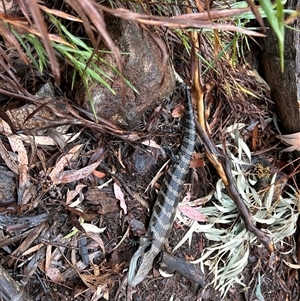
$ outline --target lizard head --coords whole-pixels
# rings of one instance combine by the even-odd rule
[[[149,240],[145,238],[141,239],[139,248],[138,249],[133,256],[130,262],[128,274],[128,284],[133,287],[134,287],[142,281],[143,281],[149,272],[152,268],[154,259],[155,258],[157,254],[152,250],[153,246]]]

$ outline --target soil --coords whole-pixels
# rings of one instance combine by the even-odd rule
[[[44,301],[53,300],[79,301],[98,300],[133,300],[161,301],[176,300],[277,301],[300,300],[299,265],[289,267],[287,263],[296,263],[300,258],[299,248],[300,240],[299,232],[277,244],[274,252],[270,255],[261,242],[252,244],[247,265],[240,276],[244,285],[235,283],[222,295],[215,282],[215,272],[207,265],[195,265],[200,275],[204,274],[206,285],[202,286],[177,273],[170,277],[162,277],[157,263],[144,281],[134,288],[128,288],[126,279],[130,260],[137,248],[137,238],[144,235],[161,182],[180,146],[183,119],[182,100],[176,93],[174,97],[162,99],[144,113],[139,125],[127,133],[107,122],[95,122],[91,113],[66,103],[66,110],[56,117],[68,124],[67,135],[76,136],[72,141],[63,133],[48,129],[52,124],[48,125],[43,133],[47,143],[38,144],[32,137],[25,143],[18,134],[27,133],[21,130],[17,132],[5,123],[7,116],[1,112],[0,151],[1,176],[0,195],[5,195],[5,200],[0,200],[0,290],[3,300],[28,300]],[[261,156],[277,170],[282,171],[287,183],[295,185],[293,178],[295,171],[288,157],[278,154],[284,148],[276,138],[276,129],[270,121],[275,110],[269,98],[269,93],[255,82],[256,77],[250,76],[246,67],[231,68],[230,62],[219,59],[212,72],[206,75],[206,116],[213,144],[222,144],[228,136],[225,129],[235,123],[245,123],[247,129],[242,134],[244,141],[254,155]],[[215,190],[219,175],[206,156],[204,143],[198,136],[195,149],[195,155],[181,196],[190,196],[193,201],[206,197]],[[171,252],[190,229],[177,219],[174,224],[168,242],[163,251],[178,258],[192,261],[201,257],[204,249],[214,245],[203,233],[195,233],[177,251]],[[185,52],[182,59],[174,59],[176,71],[188,82],[192,68],[183,62],[189,62],[189,56]],[[218,224],[215,229],[231,229],[231,225]],[[200,205],[204,208],[213,203],[214,197]],[[62,91],[59,98],[59,103],[63,102],[66,92]],[[242,85],[246,93],[233,89]],[[29,117],[34,121],[34,108]],[[205,53],[208,57],[214,57],[214,53]],[[5,170],[7,165],[15,173]],[[226,89],[232,87],[231,95]],[[299,208],[295,205],[295,215]],[[265,225],[258,225],[262,230]],[[205,220],[198,223],[206,224]]]
[[[33,263],[33,259],[19,252],[21,245],[15,243],[2,249],[2,265],[9,271],[16,273],[16,280],[24,281],[26,290],[36,300],[91,300],[97,286],[103,289],[103,298],[110,300],[190,300],[298,300],[300,295],[298,279],[298,271],[289,268],[282,261],[290,262],[291,254],[284,254],[284,247],[270,256],[262,245],[253,245],[247,267],[241,275],[246,287],[235,284],[223,297],[213,284],[214,274],[205,266],[204,270],[206,286],[202,287],[178,274],[168,278],[162,277],[156,267],[143,282],[135,288],[130,289],[126,288],[126,274],[130,260],[138,246],[134,242],[135,237],[144,235],[163,173],[153,187],[145,192],[148,185],[169,157],[156,148],[151,151],[138,145],[133,145],[106,135],[102,137],[101,144],[85,130],[74,144],[83,143],[87,149],[81,152],[76,168],[85,167],[85,159],[94,155],[105,146],[111,148],[97,170],[106,173],[100,179],[92,175],[69,184],[46,185],[46,180],[37,184],[43,193],[35,209],[30,209],[30,204],[18,208],[28,208],[28,219],[33,218],[41,211],[55,212],[54,217],[50,216],[40,235],[34,239],[34,245],[45,242],[38,253],[34,252],[34,260],[39,265],[29,268]],[[174,121],[169,112],[165,110],[156,122],[157,130],[152,132],[151,139],[161,144],[167,143],[173,146],[172,150],[175,154],[180,143],[181,129],[181,120]],[[194,199],[207,195],[218,177],[210,164],[205,158],[205,166],[195,167],[188,176],[187,183],[191,183],[191,194]],[[173,255],[177,257],[194,260],[200,257],[203,249],[211,245],[204,235],[195,233],[189,246],[186,241]],[[86,185],[83,191],[83,203],[73,209],[65,204],[64,200],[67,193],[67,188],[73,190],[79,184]],[[164,252],[170,252],[187,232],[188,228],[181,225],[176,221]],[[100,241],[93,239],[90,235],[86,235],[78,222],[78,216],[82,216],[87,223],[91,223],[105,229],[100,235]],[[112,183],[100,190],[96,187],[110,179],[123,188],[127,214],[120,207],[120,201],[116,199],[116,193]],[[45,271],[44,258],[52,254],[47,260],[53,259],[58,251],[56,262],[51,261],[49,268]],[[7,215],[16,216],[15,207],[7,207],[1,210]],[[69,239],[62,238],[70,233],[73,225],[80,231]],[[48,150],[47,162],[50,163],[57,150],[53,148]],[[36,178],[42,172],[37,168],[32,170],[32,177]],[[166,107],[174,108],[177,104],[167,99]],[[82,235],[88,238],[84,246],[79,246]],[[88,266],[83,266],[84,254],[88,254]],[[196,151],[202,151],[202,144],[198,140]],[[47,245],[52,247],[52,253],[46,254]],[[10,233],[18,237],[22,230]],[[17,265],[16,258],[27,265]],[[39,223],[34,228],[36,232],[43,224]],[[116,154],[122,154],[122,165]],[[140,202],[136,195],[140,196],[145,202]],[[145,115],[145,120],[151,116],[150,112]],[[83,209],[83,214],[74,209]],[[59,255],[59,246],[63,247]],[[67,151],[57,156],[63,156]],[[25,245],[29,237],[24,240]],[[131,195],[125,192],[131,191]],[[262,295],[264,299],[259,299]]]

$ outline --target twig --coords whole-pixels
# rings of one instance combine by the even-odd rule
[[[205,146],[207,156],[216,169],[219,175],[222,179],[228,193],[232,199],[234,201],[239,213],[243,220],[246,226],[247,230],[253,233],[259,238],[270,253],[274,251],[274,246],[267,234],[256,227],[251,220],[251,218],[247,206],[246,206],[242,197],[239,193],[234,183],[231,171],[229,158],[225,154],[221,154],[216,148],[213,143],[209,137],[201,127],[197,121],[196,123],[196,127],[199,134]]]
[[[0,286],[1,300],[8,301],[16,300],[21,301],[33,301],[33,299],[28,296],[12,277],[8,274],[4,268],[0,265]]]
[[[131,191],[131,190],[126,184],[123,178],[120,176],[112,172],[110,168],[104,163],[103,162],[100,164],[100,168],[107,172],[109,174],[114,178],[119,181],[122,185],[122,186],[128,194],[130,196],[134,199],[138,201],[141,205],[148,209],[149,207],[147,203],[137,194]]]

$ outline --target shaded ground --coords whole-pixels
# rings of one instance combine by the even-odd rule
[[[34,300],[233,300],[241,301],[260,300],[300,300],[299,271],[285,264],[297,262],[296,244],[297,236],[288,237],[281,243],[277,243],[275,252],[270,255],[260,241],[251,245],[248,264],[240,276],[246,287],[234,284],[223,297],[213,284],[216,278],[216,271],[210,271],[208,262],[203,268],[207,286],[199,288],[191,281],[179,275],[164,279],[155,268],[137,288],[127,289],[125,279],[130,260],[137,247],[133,239],[144,234],[159,187],[166,171],[173,164],[171,159],[162,170],[163,165],[179,148],[184,115],[180,104],[185,101],[176,92],[173,98],[162,100],[145,113],[138,127],[127,133],[118,135],[104,127],[90,125],[92,116],[77,106],[70,106],[71,100],[65,102],[61,111],[56,107],[50,112],[59,119],[68,121],[70,126],[65,133],[49,131],[42,132],[48,142],[39,145],[31,139],[25,141],[13,131],[8,119],[1,116],[1,190],[0,217],[1,241],[0,260],[3,274],[0,285],[4,300],[10,300],[14,294],[5,292],[4,288],[15,281],[25,290],[20,292],[21,300],[26,300],[26,292]],[[269,121],[275,109],[269,99],[269,93],[252,70],[244,65],[233,68],[225,58],[216,63],[215,69],[206,75],[206,118],[214,144],[222,144],[229,136],[225,129],[235,123],[246,123],[246,130],[240,132],[246,144],[254,155],[269,162],[263,169],[277,170],[287,165],[288,157],[280,156],[276,130]],[[197,205],[204,209],[216,202],[216,198],[202,199],[215,192],[218,174],[205,155],[204,143],[198,136],[194,156],[182,196],[190,195],[192,201],[199,200]],[[190,241],[186,241],[173,255],[191,261],[201,258],[205,249],[215,244],[203,234],[194,232]],[[170,253],[190,229],[183,221],[183,214],[179,213],[164,251]],[[192,70],[190,65],[174,58],[175,68],[185,81],[189,81]],[[293,185],[293,170],[285,168],[282,177]],[[66,92],[55,89],[56,96],[46,96],[50,103],[60,94],[59,101],[65,100],[62,96]],[[234,224],[216,223],[216,230],[231,229]],[[186,63],[190,57],[181,49],[176,49],[177,58],[182,54]],[[5,96],[3,109],[9,111],[7,104],[13,98]],[[257,162],[253,162],[253,167],[243,173],[254,174]],[[70,123],[70,114],[73,108],[84,121],[74,114]],[[77,135],[72,142],[66,139],[66,134]],[[265,183],[257,187],[258,191],[270,185]],[[250,93],[234,89],[240,85]],[[265,230],[268,226],[261,223],[258,227]],[[32,93],[37,91],[34,79]],[[50,137],[56,142],[49,146]],[[32,110],[28,119],[34,120]],[[296,214],[300,207],[293,205]],[[276,208],[276,197],[272,202]],[[205,225],[207,221],[198,221]],[[195,107],[195,93],[193,97]]]
[[[37,223],[28,237],[12,244],[8,242],[2,250],[2,264],[5,269],[15,273],[14,277],[23,283],[35,300],[90,300],[97,286],[102,288],[103,295],[109,296],[108,300],[125,300],[125,287],[123,282],[130,259],[136,248],[131,241],[134,235],[141,235],[145,230],[156,195],[155,189],[150,189],[145,193],[146,188],[167,158],[163,158],[159,150],[154,148],[148,153],[146,148],[119,140],[108,135],[99,135],[88,130],[84,130],[78,139],[66,147],[61,154],[55,147],[41,149],[46,164],[53,172],[52,163],[57,167],[60,158],[65,156],[73,146],[83,144],[79,156],[70,159],[61,174],[63,179],[69,176],[65,171],[76,171],[75,176],[80,174],[82,168],[91,164],[91,158],[106,153],[98,169],[105,174],[92,174],[78,181],[74,180],[66,185],[52,185],[43,174],[41,161],[36,161],[31,170],[31,178],[38,179],[36,183],[39,192],[35,200],[36,205],[34,210],[31,202],[22,206],[24,213],[21,217],[28,216],[28,220],[37,220],[38,212],[53,212],[46,223]],[[296,283],[297,271],[291,270],[283,263],[283,259],[290,262],[290,255],[282,255],[276,252],[270,257],[262,245],[253,245],[248,265],[241,275],[248,289],[236,286],[230,289],[223,300],[257,300],[261,292],[265,300],[296,300],[299,295],[299,287]],[[126,293],[133,296],[133,300],[201,300],[221,300],[220,294],[210,285],[199,290],[188,280],[179,275],[163,279],[155,268],[153,272],[142,284]],[[169,143],[175,153],[179,144],[180,134],[179,120],[174,123],[169,111],[165,111],[162,116],[158,115],[155,129],[150,138],[161,144]],[[186,183],[192,183],[191,192],[193,199],[205,196],[210,192],[217,177],[207,159],[205,166],[193,168]],[[211,244],[203,235],[194,233],[190,247],[186,242],[174,255],[191,260],[199,258],[202,250]],[[80,215],[85,221],[105,230],[97,238],[91,233],[87,235],[88,239],[80,248],[80,237],[86,236],[78,222]],[[184,235],[188,228],[175,223],[166,251],[171,251]],[[69,206],[74,200],[65,202],[66,195],[71,200],[70,192],[77,188],[80,192],[79,184],[85,186],[77,197],[83,202],[73,207]],[[8,230],[8,223],[3,226],[4,234],[18,237],[24,228],[30,228],[27,223],[18,230]],[[116,185],[123,188],[127,213],[120,209],[120,204],[116,196],[123,202],[121,195],[116,192]],[[16,217],[16,205],[1,207],[6,216]],[[64,239],[74,225],[79,229],[79,233]],[[112,178],[114,182],[100,190],[95,187],[105,183]],[[207,284],[215,277],[205,268]],[[141,196],[150,209],[148,209],[134,196]],[[195,151],[201,153],[202,146],[199,140]],[[88,265],[83,264],[84,256],[89,253]],[[33,163],[38,158],[30,152],[30,148],[26,148],[29,155],[33,156]],[[38,251],[34,249],[26,255],[25,251],[37,245]],[[168,101],[170,108],[176,107],[176,103]],[[198,159],[193,162],[198,163],[204,159]],[[91,288],[85,292],[85,285]],[[129,224],[132,228],[128,236]],[[155,186],[161,181],[163,173]],[[77,131],[75,127],[70,131]],[[280,250],[284,253],[284,247]],[[83,249],[86,245],[88,250]]]

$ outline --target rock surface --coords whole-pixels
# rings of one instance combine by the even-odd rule
[[[156,102],[161,99],[170,95],[175,87],[175,80],[172,70],[169,65],[165,68],[162,63],[162,54],[158,45],[145,30],[139,28],[133,23],[114,18],[110,18],[107,22],[107,28],[117,46],[119,47],[122,54],[123,73],[126,79],[136,88],[139,93],[133,92],[130,88],[126,86],[126,96],[123,103],[121,95],[121,82],[119,76],[108,67],[101,65],[102,70],[112,79],[111,84],[112,89],[118,94],[114,95],[101,85],[97,83],[92,83],[89,90],[91,97],[93,101],[95,110],[98,116],[108,119],[124,129],[131,129],[138,125],[143,113],[149,108],[153,107]],[[87,96],[83,88],[77,92],[77,99],[82,100],[85,107],[92,109]],[[103,58],[117,68],[115,61],[111,54],[104,54]]]
[[[56,126],[52,122],[57,122],[61,121],[61,117],[56,116],[55,112],[66,112],[62,102],[55,102],[55,96],[54,87],[49,83],[47,83],[40,88],[40,89],[34,96],[40,103],[39,105],[35,104],[28,104],[19,108],[13,109],[6,112],[16,130],[29,130],[39,135],[43,135],[46,131],[39,128],[43,128],[50,127],[55,128],[58,132],[62,133],[66,132],[69,126],[64,125],[60,126]],[[47,102],[47,106],[42,107],[40,110],[38,108]]]
[[[4,166],[0,166],[0,206],[4,206],[13,202],[16,200],[16,182],[14,173],[10,171],[5,167]]]

